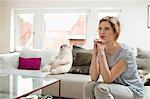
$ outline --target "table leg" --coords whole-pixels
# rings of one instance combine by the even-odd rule
[[[9,75],[10,81],[9,86],[11,87],[9,88],[10,96],[9,94],[10,99],[13,99],[13,75]]]
[[[59,80],[59,99],[61,99],[61,80]]]
[[[33,89],[38,88],[40,86],[42,86],[42,81],[41,81],[37,79],[32,79],[32,83]],[[41,94],[41,91],[36,91],[36,94]]]

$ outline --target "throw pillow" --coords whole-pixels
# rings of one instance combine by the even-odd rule
[[[140,58],[149,58],[150,60],[150,51],[144,50],[140,48],[137,48],[137,57]]]
[[[41,62],[41,58],[27,58],[19,57],[19,62],[18,69],[22,69],[31,70],[39,70],[40,68]]]
[[[73,56],[73,58],[77,56],[75,55],[80,52],[87,52],[88,50],[80,46],[74,45],[73,48],[72,52]]]
[[[140,69],[150,72],[150,51],[141,49],[142,48],[137,48],[137,53],[136,60],[138,69]]]
[[[89,66],[73,66],[70,71],[70,73],[79,74],[85,74],[89,75]]]
[[[47,49],[42,49],[28,48],[25,47],[25,49],[24,47],[20,53],[20,57],[29,58],[36,58],[40,57],[41,59],[41,68],[49,63],[50,58],[53,56],[57,55],[59,51],[60,50],[55,48]]]
[[[9,69],[12,68],[17,68],[18,67],[19,53],[20,52],[13,52],[15,53],[11,53],[5,54],[0,56],[0,64],[2,67],[3,68]]]
[[[72,55],[73,53],[73,62],[71,70],[69,71],[70,73],[83,74],[89,74],[89,69],[91,61],[92,55],[92,50],[89,50],[79,46],[73,46]]]
[[[87,51],[88,52],[79,52],[77,53],[75,59],[74,57],[73,66],[90,66],[92,57],[92,53]]]
[[[150,59],[144,58],[136,58],[137,68],[140,69],[150,72]]]
[[[51,72],[48,74],[58,74],[70,72],[68,71],[71,69],[72,65],[72,60],[73,62],[72,55],[72,51],[70,47],[68,45],[64,44],[60,46],[60,50],[58,55],[52,59],[51,60],[48,65],[44,66],[42,69],[42,71],[47,72]]]

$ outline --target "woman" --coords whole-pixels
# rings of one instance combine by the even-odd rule
[[[142,99],[143,97],[143,90],[144,86],[138,74],[137,69],[136,61],[135,61],[133,53],[131,48],[130,48],[124,44],[120,44],[117,40],[119,36],[120,32],[120,24],[117,18],[115,17],[111,17],[107,16],[107,17],[102,18],[99,23],[98,32],[99,30],[99,39],[94,40],[94,47],[92,55],[92,59],[90,69],[90,74],[92,81],[89,82],[85,84],[83,94],[83,98],[86,99]],[[100,75],[102,76],[103,80],[103,82],[97,82],[97,79],[98,81]]]

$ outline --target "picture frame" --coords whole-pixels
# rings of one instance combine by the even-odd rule
[[[147,16],[147,27],[150,28],[150,5],[148,5]]]

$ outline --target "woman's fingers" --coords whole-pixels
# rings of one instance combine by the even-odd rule
[[[105,44],[107,42],[102,39],[95,39],[94,42],[95,43]]]
[[[103,44],[98,43],[97,45],[98,53],[101,54],[99,55],[104,54],[105,44],[101,43]]]
[[[94,42],[94,50],[96,53],[100,52],[98,53],[103,53],[104,51],[105,46],[105,42],[100,40],[101,39],[95,39]]]

